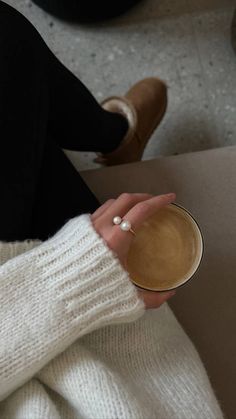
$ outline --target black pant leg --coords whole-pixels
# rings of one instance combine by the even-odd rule
[[[74,21],[96,22],[116,17],[124,13],[141,1],[142,0],[95,0],[91,2],[86,0],[31,0],[36,4],[48,12],[60,18],[69,20]]]
[[[4,3],[0,1],[0,127],[1,131],[0,152],[0,174],[1,194],[0,217],[0,240],[10,241],[31,238],[46,238],[72,216],[81,212],[90,212],[97,208],[99,204],[82,180],[69,161],[48,136],[48,123],[50,111],[50,95],[49,89],[50,79],[48,57],[44,49],[38,46],[38,34],[27,20],[20,14]],[[40,208],[44,217],[39,221]],[[53,207],[56,212],[54,220]],[[75,201],[75,196],[81,197]]]
[[[31,231],[31,238],[37,238],[44,240],[53,235],[58,230],[71,218],[84,213],[93,213],[100,205],[100,203],[90,190],[64,153],[56,143],[52,139],[48,139],[46,146],[38,186],[37,184],[36,196],[34,204]]]
[[[11,37],[17,39],[20,44],[20,39],[28,45],[36,49],[38,57],[43,57],[42,61],[47,67],[48,86],[50,99],[49,104],[50,105],[48,127],[50,134],[61,147],[72,150],[101,152],[108,153],[117,148],[120,142],[126,133],[128,128],[128,122],[122,115],[105,111],[99,104],[90,92],[76,76],[61,63],[48,47],[42,38],[33,26],[19,13],[2,2],[2,10],[11,10],[14,17],[15,25],[20,25],[14,27],[7,24],[6,12],[3,17],[3,27],[2,31],[5,33],[7,26],[12,32]]]
[[[42,159],[44,147],[44,138],[46,138],[49,102],[47,84],[47,74],[45,70],[45,63],[42,57],[32,52],[34,41],[32,32],[29,23],[16,11],[4,3],[0,1],[0,129],[1,133],[0,140],[0,171],[1,193],[0,218],[0,240],[20,240],[30,237],[32,213],[35,196],[35,191]],[[31,37],[28,43],[29,36]]]
[[[69,150],[90,151],[97,151],[105,153],[111,152],[117,147],[124,136],[128,128],[128,122],[122,115],[106,111],[101,107],[85,85],[71,72],[47,49],[48,59],[51,65],[50,94],[50,105],[49,124],[50,134],[61,147]],[[41,39],[42,46],[45,50],[45,45]]]
[[[34,53],[34,57],[43,65],[47,65],[47,84],[49,91],[49,114],[48,127],[50,134],[61,147],[71,150],[86,151],[92,151],[106,153],[113,151],[120,143],[127,131],[128,127],[128,122],[122,115],[106,111],[102,108],[84,84],[70,71],[61,63],[48,47],[42,38],[32,24],[18,12],[0,0],[1,7],[0,12],[0,22],[2,26],[0,30],[3,34],[2,38],[6,38],[6,32],[8,32],[8,41],[6,41],[5,50],[7,47],[7,42],[15,43],[27,46],[31,48],[30,55]],[[13,21],[11,26],[8,21]],[[3,41],[2,41],[2,47],[4,51]]]

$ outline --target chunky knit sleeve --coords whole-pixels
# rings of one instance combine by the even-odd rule
[[[0,401],[6,397],[17,388],[27,381],[52,359],[62,352],[77,339],[90,332],[106,325],[127,322],[137,319],[143,313],[144,305],[138,297],[136,289],[130,281],[128,275],[115,256],[108,248],[104,241],[94,230],[88,215],[83,215],[68,222],[54,237],[32,249],[4,263],[0,268]]]

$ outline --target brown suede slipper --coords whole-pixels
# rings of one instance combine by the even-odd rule
[[[154,77],[144,79],[135,84],[127,93],[124,97],[114,96],[109,98],[102,102],[102,107],[108,111],[113,112],[120,113],[125,116],[129,124],[129,128],[127,133],[117,149],[110,153],[102,154],[98,154],[94,161],[107,166],[116,165],[133,162],[141,160],[146,145],[150,137],[161,121],[165,113],[167,106],[167,88],[165,83],[159,79]]]

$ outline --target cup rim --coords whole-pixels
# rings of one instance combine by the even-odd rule
[[[198,264],[196,268],[188,279],[187,279],[182,283],[178,285],[173,287],[160,290],[151,288],[149,287],[145,287],[141,286],[137,283],[131,278],[132,281],[138,288],[154,292],[166,292],[174,290],[184,286],[191,281],[198,271],[201,265],[203,259],[205,248],[205,244],[203,235],[202,230],[199,224],[191,212],[181,205],[176,203],[172,203],[167,206],[175,206],[186,212],[195,224],[199,232],[199,235],[201,239],[201,256],[200,256]]]

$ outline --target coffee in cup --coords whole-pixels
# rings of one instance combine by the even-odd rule
[[[127,261],[127,269],[134,284],[141,288],[154,291],[165,291],[174,289],[184,284],[194,275],[200,264],[203,253],[203,238],[199,226],[191,214],[184,208],[176,204],[171,204],[159,210],[156,214],[147,220],[136,233],[129,251]]]

